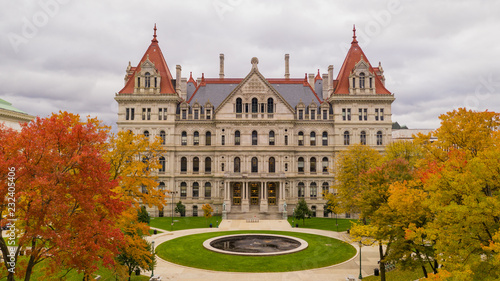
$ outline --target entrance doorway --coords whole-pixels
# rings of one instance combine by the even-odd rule
[[[268,205],[276,205],[276,199],[277,195],[276,188],[276,183],[268,183]]]
[[[234,183],[233,186],[233,205],[241,205],[241,183]]]
[[[260,187],[258,183],[249,183],[250,185],[250,193],[251,205],[258,205],[259,203],[259,187]]]

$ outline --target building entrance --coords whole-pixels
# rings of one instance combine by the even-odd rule
[[[259,203],[259,187],[260,187],[258,183],[249,183],[250,185],[250,199],[251,205],[258,205]]]
[[[233,205],[241,205],[241,183],[234,183],[233,186]]]
[[[276,193],[277,195],[276,188],[276,183],[268,183],[268,204],[271,205],[276,205]]]

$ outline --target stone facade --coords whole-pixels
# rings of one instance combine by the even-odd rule
[[[391,107],[394,97],[385,87],[382,66],[373,68],[365,57],[354,36],[352,46],[339,72],[337,79],[333,79],[333,66],[328,67],[328,72],[322,75],[306,74],[305,78],[289,78],[289,56],[285,54],[285,76],[281,78],[266,78],[258,71],[258,58],[252,58],[249,74],[243,78],[224,78],[224,55],[220,54],[220,73],[218,78],[181,78],[181,66],[176,66],[176,79],[172,76],[158,44],[155,34],[151,44],[137,67],[128,66],[124,88],[114,96],[119,105],[118,130],[130,130],[135,133],[161,137],[167,151],[161,163],[164,167],[158,172],[159,186],[174,196],[162,210],[154,209],[149,210],[153,216],[170,216],[176,202],[181,201],[186,205],[186,216],[202,215],[201,205],[209,202],[218,214],[225,213],[230,218],[281,218],[285,212],[290,215],[300,198],[304,198],[317,217],[323,217],[325,201],[322,197],[323,192],[333,192],[335,155],[352,143],[363,143],[382,151],[391,138]]]

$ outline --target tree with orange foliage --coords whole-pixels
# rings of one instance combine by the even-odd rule
[[[123,235],[115,223],[125,206],[113,189],[117,186],[117,181],[109,177],[110,165],[102,158],[106,151],[106,142],[109,130],[96,119],[88,118],[83,123],[78,116],[64,111],[46,118],[37,118],[28,124],[23,124],[20,133],[14,133],[0,128],[1,144],[0,164],[1,186],[8,186],[7,167],[15,168],[15,215],[17,219],[15,223],[19,249],[28,249],[28,260],[26,264],[16,264],[15,274],[18,278],[24,275],[24,280],[28,281],[36,265],[45,260],[47,265],[44,269],[46,278],[51,277],[62,268],[75,269],[79,272],[83,272],[86,280],[90,279],[90,274],[96,271],[99,262],[107,266],[112,265],[119,246],[123,241]],[[9,260],[4,240],[0,238],[0,248],[5,260]],[[5,215],[5,196],[0,196],[2,203],[2,215]],[[7,280],[14,281],[14,273],[8,272]],[[15,254],[16,262],[19,250]]]

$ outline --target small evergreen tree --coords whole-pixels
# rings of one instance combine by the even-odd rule
[[[307,204],[304,199],[301,199],[298,203],[295,209],[294,214],[295,218],[298,220],[302,219],[303,221],[303,225],[305,225],[305,218],[311,218],[312,212],[307,205]]]
[[[185,215],[186,209],[185,205],[183,205],[181,201],[179,201],[176,206],[175,211],[174,209],[175,213],[179,213],[181,217],[184,217]]]
[[[145,206],[141,206],[141,207],[138,211],[138,221],[141,222],[148,224],[150,223],[150,216],[148,212],[147,213],[146,208]]]

